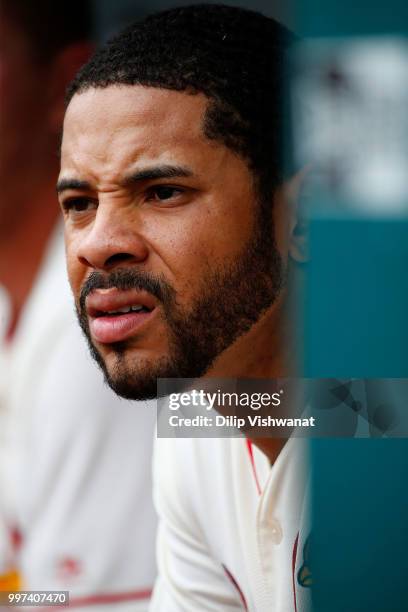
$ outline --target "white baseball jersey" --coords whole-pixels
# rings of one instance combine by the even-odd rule
[[[92,610],[146,610],[155,578],[155,544],[156,518],[151,497],[151,461],[155,419],[155,405],[121,400],[103,382],[103,376],[89,354],[74,314],[73,301],[66,277],[62,232],[60,228],[51,242],[43,267],[22,314],[13,341],[2,351],[6,359],[6,369],[1,371],[3,412],[9,417],[9,438],[2,442],[3,497],[8,494],[8,521],[16,523],[22,539],[19,555],[19,565],[23,588],[39,590],[70,590],[71,601],[78,610],[92,604]]]
[[[158,559],[159,573],[150,612],[243,612],[305,612],[309,607],[311,575],[308,566],[308,505],[305,499],[305,443],[301,440],[291,439],[284,447],[272,468],[266,456],[244,438],[226,439],[160,439],[156,441],[154,481],[155,499],[159,517]]]

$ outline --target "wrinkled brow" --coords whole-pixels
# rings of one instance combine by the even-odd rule
[[[90,190],[91,186],[89,182],[72,178],[63,178],[58,180],[56,188],[58,195],[64,191],[69,190]]]
[[[167,179],[185,177],[189,177],[193,175],[192,170],[186,167],[177,165],[162,165],[158,166],[154,166],[141,169],[132,173],[124,179],[123,184],[126,186],[143,181],[159,179]]]
[[[132,173],[127,176],[120,182],[121,186],[127,187],[145,181],[159,179],[168,179],[193,176],[192,170],[187,167],[176,165],[161,165],[143,168]],[[92,188],[88,181],[71,178],[62,178],[58,181],[56,189],[58,194],[59,194],[67,190],[91,190]]]

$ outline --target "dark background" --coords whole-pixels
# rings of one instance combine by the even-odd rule
[[[222,2],[211,2],[200,0],[179,1],[173,0],[94,0],[95,22],[95,33],[98,41],[102,41],[108,37],[113,33],[128,23],[136,19],[141,18],[148,14],[161,10],[173,7],[187,5],[209,3],[217,4],[221,3],[226,5],[239,6],[259,11],[269,16],[273,17],[291,27],[293,23],[291,8],[294,0],[278,0],[274,1],[262,0],[225,0]]]

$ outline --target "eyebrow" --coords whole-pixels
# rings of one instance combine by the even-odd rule
[[[57,181],[56,190],[58,194],[62,193],[64,191],[72,189],[73,190],[90,190],[91,186],[89,182],[76,179],[72,178],[63,178]]]
[[[130,186],[143,181],[159,179],[166,179],[184,177],[190,177],[194,174],[189,168],[177,165],[162,165],[160,166],[154,166],[145,168],[130,174],[121,181],[121,186]],[[61,178],[57,183],[56,189],[58,194],[59,194],[67,190],[91,190],[92,188],[91,184],[87,181],[73,178]]]
[[[190,177],[194,174],[189,168],[177,165],[162,165],[160,166],[154,166],[145,168],[132,173],[124,179],[123,184],[127,186],[140,182],[148,180],[177,178],[182,177]]]

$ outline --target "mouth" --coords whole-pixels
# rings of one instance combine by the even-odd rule
[[[106,344],[119,342],[129,339],[143,328],[151,319],[157,307],[155,299],[149,294],[143,291],[136,290],[122,291],[115,288],[94,290],[86,300],[86,310],[88,317],[91,336],[97,343]]]

